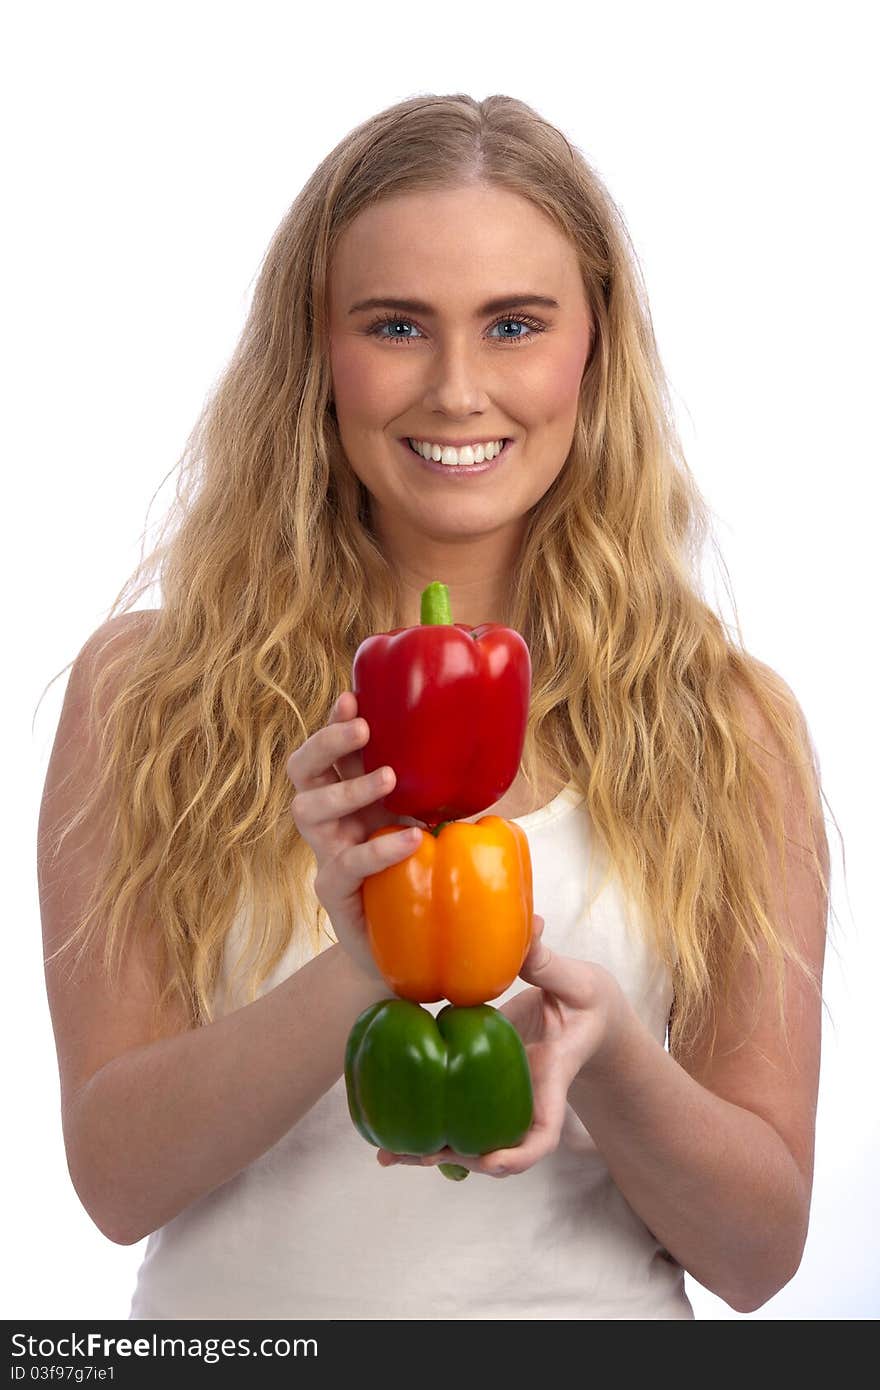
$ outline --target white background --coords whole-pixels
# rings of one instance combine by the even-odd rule
[[[5,1087],[3,1317],[125,1318],[142,1247],[115,1247],[94,1228],[69,1183],[61,1135],[54,1044],[43,984],[35,850],[38,805],[67,675],[37,704],[44,687],[98,626],[172,497],[173,475],[148,509],[239,335],[260,261],[276,227],[314,165],[357,123],[401,98],[426,92],[516,95],[562,129],[603,177],[625,216],[646,277],[660,351],[671,382],[688,459],[712,508],[747,647],[788,681],[806,713],[821,759],[824,788],[845,840],[846,879],[838,833],[829,815],[836,948],[826,958],[827,1003],[811,1229],[798,1276],[753,1318],[874,1318],[880,1310],[878,1227],[876,808],[876,398],[878,321],[876,179],[869,4],[563,4],[323,6],[284,4],[80,4],[31,4],[6,11],[2,81],[7,203],[3,220],[5,453],[6,727],[4,1025]],[[698,1318],[740,1316],[687,1278]],[[731,617],[721,569],[708,555],[718,605]]]

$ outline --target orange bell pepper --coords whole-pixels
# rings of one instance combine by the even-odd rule
[[[372,956],[390,989],[412,1002],[433,1002],[444,998],[457,1006],[477,1006],[501,995],[517,977],[530,945],[533,916],[532,870],[527,837],[520,825],[489,814],[476,822],[448,821],[435,831],[423,830],[421,844],[409,857],[363,879],[362,898]],[[399,832],[397,824],[375,830],[368,839]]]

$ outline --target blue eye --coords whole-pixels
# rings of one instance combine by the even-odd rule
[[[500,340],[517,345],[531,340],[539,333],[545,331],[545,325],[538,320],[526,315],[507,315],[495,321],[490,327],[494,328],[501,325],[518,324],[523,325],[530,331],[526,334],[512,335],[504,334]],[[391,314],[376,320],[365,332],[388,343],[402,344],[418,340],[398,334],[387,335],[381,330],[390,325],[405,325],[416,327],[411,320]]]

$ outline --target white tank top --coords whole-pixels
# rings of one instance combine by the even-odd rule
[[[569,1105],[558,1150],[522,1173],[496,1180],[472,1172],[464,1182],[449,1182],[434,1169],[398,1164],[384,1170],[350,1119],[343,1076],[279,1142],[235,1177],[194,1203],[148,1238],[130,1310],[130,1319],[694,1319],[682,1271],[624,1199],[584,1125]],[[555,951],[601,964],[613,973],[634,1009],[659,1045],[664,1046],[673,993],[669,972],[643,937],[616,878],[600,863],[584,801],[571,782],[545,808],[515,819],[529,837],[535,909],[545,920],[544,938]],[[276,986],[311,956],[294,942],[260,992]],[[224,974],[218,990],[227,988],[236,927],[227,938]],[[492,1004],[497,1007],[527,985],[519,979]],[[435,1016],[444,1004],[424,1005]]]

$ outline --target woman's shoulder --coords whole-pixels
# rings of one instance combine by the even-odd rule
[[[81,666],[92,667],[105,653],[112,654],[111,650],[120,640],[128,644],[133,644],[140,640],[154,628],[161,609],[142,609],[114,615],[93,631],[83,644],[78,655],[77,661]]]

